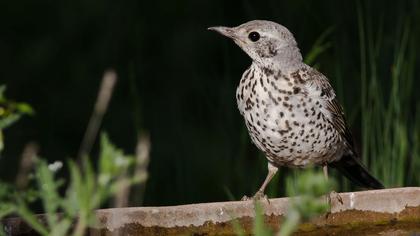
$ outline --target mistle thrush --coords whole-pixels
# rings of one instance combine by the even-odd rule
[[[327,165],[336,168],[353,182],[364,187],[378,189],[385,187],[370,174],[360,161],[354,149],[352,137],[346,122],[342,108],[331,85],[326,77],[315,69],[307,65],[303,62],[301,53],[291,32],[283,26],[271,21],[254,20],[236,27],[214,27],[208,28],[233,40],[252,60],[252,64],[243,74],[236,92],[237,105],[241,114],[245,118],[245,123],[252,141],[265,155],[268,160],[268,175],[255,197],[263,196],[265,188],[280,166],[295,167],[304,167],[312,165],[318,165],[323,166],[326,172]]]

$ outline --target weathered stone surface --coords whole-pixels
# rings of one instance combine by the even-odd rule
[[[252,232],[252,227],[254,214],[254,205],[252,201],[240,202],[221,202],[162,207],[138,207],[97,210],[97,215],[101,225],[97,228],[90,229],[90,235],[215,235],[233,235],[232,219],[236,219],[241,226],[248,232]],[[321,216],[300,226],[298,235],[376,235],[380,233],[387,235],[408,235],[415,232],[420,234],[420,187],[410,187],[408,188],[401,188],[345,193],[339,193],[344,203],[342,204],[333,198],[331,214]],[[270,227],[277,229],[287,209],[289,198],[279,198],[261,202],[265,212],[265,221]],[[13,235],[19,235],[18,228],[23,229],[21,221],[15,218],[5,222],[8,229],[13,229]]]

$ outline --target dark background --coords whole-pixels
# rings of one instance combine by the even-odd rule
[[[40,155],[52,161],[76,156],[82,138],[90,116],[104,70],[114,68],[120,77],[108,111],[101,128],[108,132],[112,141],[129,153],[134,153],[137,131],[144,130],[151,134],[152,152],[144,205],[161,205],[228,200],[231,193],[235,198],[254,193],[266,174],[266,161],[250,142],[241,117],[236,107],[235,90],[241,75],[252,61],[233,43],[212,32],[206,31],[207,27],[217,25],[235,26],[253,19],[265,19],[275,21],[289,28],[294,33],[303,55],[307,54],[319,36],[329,28],[334,28],[326,40],[332,45],[316,59],[319,70],[329,77],[349,116],[356,141],[360,147],[360,49],[358,13],[371,20],[372,28],[383,24],[384,45],[391,50],[383,53],[384,71],[389,71],[397,27],[408,18],[412,21],[412,35],[419,36],[420,6],[417,1],[338,1],[334,0],[318,1],[299,0],[275,1],[233,1],[211,0],[203,1],[187,0],[165,1],[66,0],[58,1],[47,0],[25,1],[1,1],[0,6],[0,84],[7,84],[7,97],[30,103],[36,112],[5,131],[6,148],[0,160],[0,179],[13,182],[23,146],[30,141],[36,141],[41,146]],[[280,176],[271,185],[271,192],[282,196],[281,184],[288,170],[281,170]],[[413,104],[418,101],[418,96],[410,98]],[[419,85],[418,79],[412,86],[417,89]],[[386,88],[387,78],[381,78]]]

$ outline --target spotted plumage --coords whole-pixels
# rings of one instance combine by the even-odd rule
[[[357,158],[353,146],[353,141],[345,120],[343,110],[338,101],[335,93],[327,78],[315,69],[303,63],[301,54],[294,38],[287,28],[274,22],[257,20],[248,22],[237,27],[214,27],[210,28],[230,38],[252,58],[252,65],[244,72],[236,92],[236,97],[239,110],[244,119],[252,141],[260,150],[264,152],[269,162],[268,166],[269,172],[267,177],[257,194],[263,194],[265,187],[277,171],[278,166],[299,167],[305,167],[309,165],[333,166],[337,168],[353,181],[363,186],[373,188],[383,188],[382,184],[369,174]]]
[[[321,74],[311,75],[313,69],[307,66],[297,69],[292,72],[284,72],[265,69],[253,64],[244,74],[237,90],[237,101],[240,112],[245,117],[245,123],[249,131],[251,139],[256,146],[265,153],[269,161],[277,166],[284,165],[294,167],[302,167],[312,164],[321,164],[338,159],[340,152],[345,152],[345,145],[342,141],[339,132],[324,114],[328,106],[325,98],[313,95],[317,92],[322,93],[322,88],[314,84],[315,76],[322,76]]]

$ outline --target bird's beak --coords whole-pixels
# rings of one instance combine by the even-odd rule
[[[232,28],[220,26],[216,26],[218,27],[209,27],[208,30],[214,31],[219,33],[227,37],[231,38],[235,38],[236,34],[235,36],[235,30]]]

